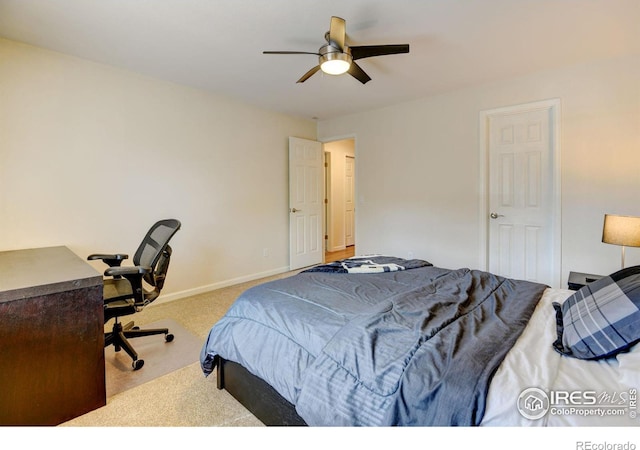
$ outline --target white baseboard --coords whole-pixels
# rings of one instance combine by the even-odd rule
[[[289,271],[289,266],[264,272],[244,276],[207,285],[182,291],[161,295],[153,304],[160,304],[200,294],[235,285],[246,282],[281,274]]]

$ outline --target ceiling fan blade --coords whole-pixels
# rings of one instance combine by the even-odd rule
[[[333,16],[331,18],[328,40],[330,44],[336,47],[341,51],[344,51],[345,46],[346,32],[346,27],[345,20],[339,17]]]
[[[358,80],[363,84],[365,84],[372,79],[354,62],[352,62],[348,71],[348,73]]]
[[[380,45],[358,46],[349,46],[353,60],[371,57],[404,53],[409,53],[409,44],[400,44],[396,45]]]
[[[318,65],[317,65],[304,74],[297,82],[297,83],[301,83],[305,81],[313,75],[319,70],[320,70],[320,66]]]
[[[312,52],[294,51],[263,51],[263,54],[310,54],[320,56],[320,54],[316,52]]]

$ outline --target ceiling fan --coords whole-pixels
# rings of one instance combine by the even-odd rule
[[[320,70],[328,74],[339,75],[347,72],[363,84],[372,79],[354,61],[365,58],[385,55],[409,53],[409,44],[386,45],[350,46],[346,44],[346,27],[345,20],[339,17],[332,16],[329,31],[325,33],[326,43],[316,52],[292,51],[264,51],[263,54],[311,54],[319,56],[319,63],[302,76],[297,82],[302,83]]]

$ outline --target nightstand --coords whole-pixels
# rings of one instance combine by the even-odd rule
[[[578,290],[583,287],[587,284],[591,282],[595,281],[603,277],[603,275],[590,274],[584,273],[574,272],[570,272],[568,280],[568,288],[572,290]]]

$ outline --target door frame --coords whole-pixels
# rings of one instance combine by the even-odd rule
[[[551,222],[552,230],[551,234],[553,287],[559,288],[562,274],[561,241],[561,138],[561,102],[559,98],[479,111],[479,191],[480,195],[479,214],[479,266],[481,270],[488,270],[489,266],[489,185],[489,127],[490,119],[495,116],[530,112],[536,110],[547,110],[551,112],[550,135],[552,142],[552,158],[551,179],[553,184],[552,189],[552,203],[551,208],[554,216]]]
[[[349,155],[345,155],[345,168],[348,166],[347,161],[352,160],[351,164],[353,169],[350,183],[347,182],[346,173],[347,173],[345,169],[345,204],[346,202],[348,189],[350,186],[352,197],[351,199],[353,211],[350,221],[345,209],[345,248],[352,246],[355,246],[355,213],[356,209],[355,186],[355,139],[354,142],[354,152],[353,156]],[[348,235],[347,230],[351,227],[352,234],[351,241],[347,240]]]
[[[354,158],[357,162],[358,146],[358,142],[356,134],[346,134],[344,135],[325,137],[320,141],[323,145],[323,152],[324,150],[324,144],[338,141],[349,140],[354,140]],[[354,206],[355,210],[354,217],[354,232],[355,236],[354,241],[354,247],[357,247],[357,214],[358,210],[357,206],[358,200],[358,165],[356,162],[354,173]],[[324,218],[325,228],[330,225],[332,218],[328,216]],[[328,251],[336,251],[330,249],[328,245],[330,243],[326,240],[326,247]],[[326,228],[324,232],[326,237],[329,233],[329,232]],[[327,200],[331,203],[331,199]]]
[[[331,250],[329,247],[329,229],[332,219],[331,209],[330,206],[332,202],[332,198],[329,194],[331,189],[331,178],[330,174],[331,170],[331,152],[326,151],[324,146],[325,142],[322,142],[323,146],[324,164],[324,177],[325,181],[324,190],[324,206],[323,229],[323,249],[325,253]]]

